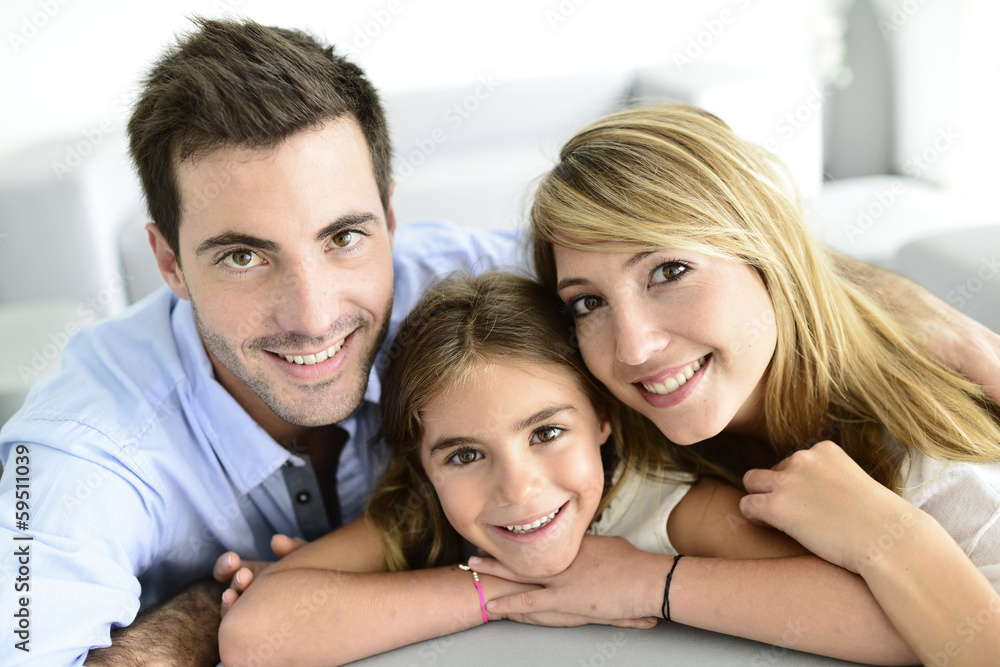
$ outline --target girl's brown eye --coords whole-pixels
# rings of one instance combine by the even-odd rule
[[[544,427],[536,431],[536,436],[539,442],[549,442],[557,438],[562,433],[563,429],[553,426],[547,426],[549,427]]]

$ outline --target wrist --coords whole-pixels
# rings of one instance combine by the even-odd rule
[[[882,577],[889,573],[894,574],[907,570],[906,564],[911,561],[915,550],[919,552],[938,539],[952,540],[934,519],[919,509],[908,504],[902,511],[884,516],[877,524],[877,530],[870,532],[864,542],[856,547],[856,551],[848,567],[867,580],[871,577]],[[935,532],[943,534],[935,536]]]
[[[633,581],[639,584],[641,588],[635,592],[635,598],[638,602],[630,616],[634,618],[649,617],[664,618],[666,585],[667,578],[674,569],[671,579],[671,586],[680,575],[674,568],[677,556],[664,554],[656,554],[645,552],[641,552],[644,557],[641,567],[642,577],[633,577]],[[623,572],[634,571],[631,567],[623,568]]]

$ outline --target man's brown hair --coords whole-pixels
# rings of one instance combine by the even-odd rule
[[[333,48],[300,31],[260,25],[252,21],[193,19],[199,29],[184,37],[155,64],[147,78],[128,125],[130,151],[138,172],[150,215],[174,253],[179,256],[178,229],[182,205],[194,205],[198,202],[181,202],[176,170],[178,164],[223,147],[272,148],[293,134],[348,115],[358,122],[368,144],[382,206],[387,209],[391,176],[391,144],[379,95],[359,67],[333,52]],[[211,196],[212,189],[226,184],[208,184],[196,198]]]

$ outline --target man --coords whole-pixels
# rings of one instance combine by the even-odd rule
[[[360,69],[300,33],[245,23],[199,21],[199,29],[155,65],[129,124],[130,145],[154,223],[148,226],[150,244],[167,286],[119,318],[76,336],[65,352],[62,372],[38,390],[3,432],[3,460],[13,463],[19,445],[30,461],[31,522],[25,530],[13,526],[14,480],[3,478],[4,529],[31,538],[30,653],[4,645],[1,663],[80,664],[91,647],[114,646],[92,651],[89,662],[115,664],[126,657],[165,664],[214,664],[222,587],[209,582],[214,558],[227,549],[255,559],[273,558],[268,540],[276,532],[313,539],[360,514],[378,474],[378,450],[367,449],[377,424],[379,352],[386,337],[429,282],[458,269],[489,268],[515,256],[512,234],[476,234],[444,224],[414,224],[398,231],[391,204],[390,145],[380,100]],[[167,600],[164,605],[134,620],[139,608]]]
[[[214,559],[229,549],[249,559],[272,559],[269,541],[275,532],[310,540],[359,515],[379,472],[380,445],[367,446],[377,426],[380,360],[394,351],[383,343],[428,283],[456,269],[480,270],[512,263],[516,250],[512,235],[473,232],[442,224],[397,225],[391,206],[390,144],[378,96],[359,69],[302,33],[243,22],[198,21],[198,28],[154,66],[129,125],[130,144],[153,221],[148,227],[150,243],[167,286],[116,319],[82,331],[66,348],[62,370],[38,388],[0,436],[0,456],[10,470],[22,455],[30,468],[30,524],[14,525],[15,476],[3,475],[1,527],[30,548],[30,629],[24,651],[7,642],[0,651],[2,664],[216,664],[221,585],[210,581]],[[17,563],[8,556],[4,572],[17,572]]]

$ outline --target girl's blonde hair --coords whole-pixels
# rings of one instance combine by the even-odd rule
[[[461,558],[461,539],[448,522],[419,458],[423,432],[423,411],[432,399],[453,386],[476,381],[475,372],[482,362],[555,366],[571,372],[598,412],[612,420],[612,438],[601,448],[607,473],[616,460],[626,461],[641,472],[663,456],[656,443],[623,443],[616,426],[636,417],[618,409],[599,383],[589,374],[574,343],[572,323],[560,301],[548,290],[526,278],[512,274],[490,273],[479,276],[448,279],[429,290],[403,323],[391,349],[398,353],[389,362],[382,379],[382,424],[378,435],[390,448],[391,456],[387,472],[369,500],[368,513],[383,536],[387,566],[392,570],[414,569],[456,562]],[[604,508],[621,480],[602,497],[598,512]]]
[[[792,451],[814,443],[820,435],[833,429],[838,443],[875,479],[899,492],[901,454],[886,443],[886,430],[910,448],[937,458],[978,462],[1000,460],[1000,429],[997,409],[983,389],[938,362],[917,343],[887,309],[838,272],[830,255],[809,232],[787,174],[773,155],[737,137],[726,124],[710,113],[689,106],[669,105],[624,110],[598,121],[578,133],[563,147],[558,164],[540,181],[531,212],[530,240],[538,280],[553,291],[557,285],[553,244],[586,251],[602,250],[601,243],[626,244],[643,251],[667,247],[707,253],[746,263],[759,272],[773,304],[778,339],[765,390],[765,417],[772,450],[753,465],[772,465]],[[747,463],[700,445],[680,448],[659,435],[675,465],[684,471],[717,476],[739,486]]]

